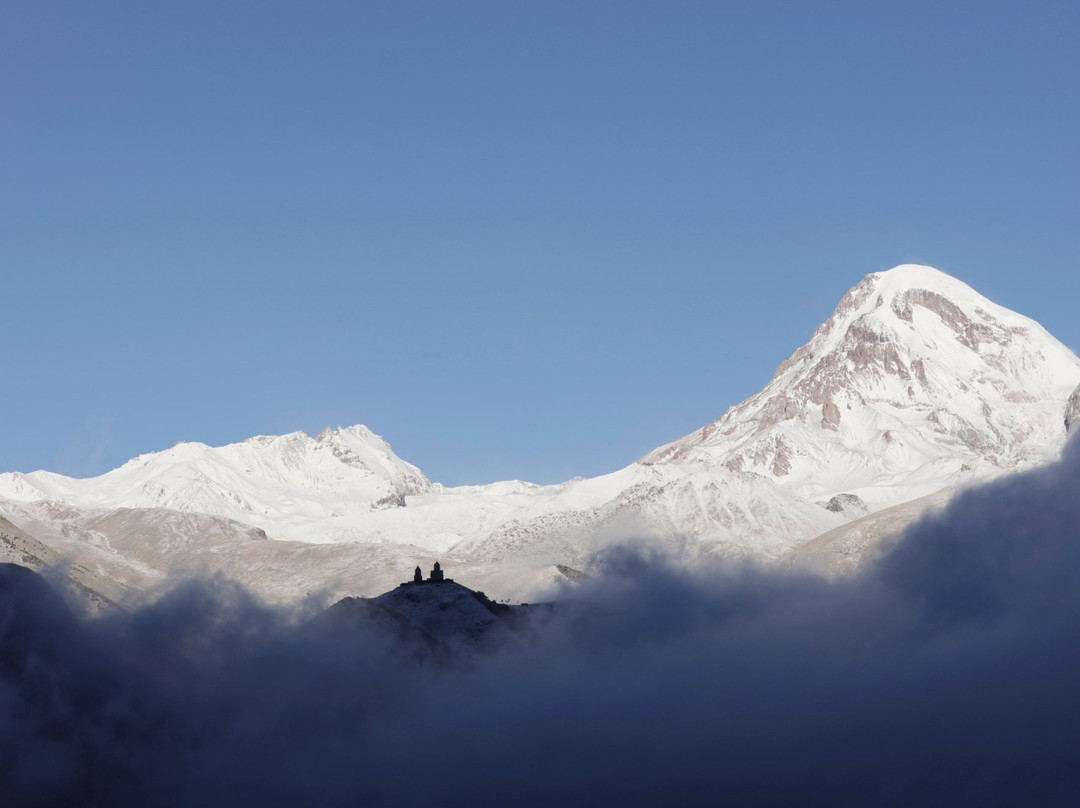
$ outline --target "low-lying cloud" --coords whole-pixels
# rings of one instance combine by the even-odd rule
[[[966,492],[941,514],[917,525],[862,577],[838,583],[756,570],[689,576],[639,553],[611,552],[606,576],[589,584],[578,602],[500,650],[442,666],[419,664],[376,626],[343,636],[310,626],[297,628],[226,583],[187,587],[136,614],[88,625],[75,622],[36,578],[6,570],[0,592],[0,773],[6,804],[192,805],[577,804],[892,805],[1080,805],[1080,446],[1074,440],[1061,463]]]

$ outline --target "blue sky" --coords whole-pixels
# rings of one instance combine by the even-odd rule
[[[862,275],[908,261],[949,271],[994,300],[1038,320],[1074,350],[1080,346],[1080,160],[1080,11],[1074,3],[304,2],[9,2],[0,7],[0,269],[4,283],[0,469],[90,475],[185,439],[221,444],[263,434],[365,422],[435,480],[451,484],[519,478],[548,482],[613,470],[709,421],[760,387]]]

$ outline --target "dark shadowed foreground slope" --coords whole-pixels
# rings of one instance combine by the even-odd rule
[[[501,604],[492,601],[483,594],[450,580],[435,582],[405,583],[376,598],[353,597],[342,599],[312,621],[306,630],[324,632],[346,642],[354,632],[369,634],[374,630],[379,630],[398,652],[418,663],[448,665],[473,658],[475,652],[491,653],[513,641],[521,641],[539,627],[539,621],[549,619],[557,611],[565,612],[574,607],[569,604]]]
[[[401,652],[393,631],[362,621],[345,633],[287,622],[229,586],[188,587],[133,615],[85,625],[74,622],[41,583],[9,568],[0,571],[0,639],[4,644],[0,699],[0,772],[7,805],[79,805],[703,804],[764,805],[1080,805],[1080,537],[1080,444],[1073,443],[1059,464],[962,494],[937,517],[912,527],[902,542],[858,578],[838,582],[752,571],[684,576],[655,559],[620,551],[609,555],[606,576],[587,585],[589,606],[551,612],[515,641],[469,657],[466,665],[430,665]]]

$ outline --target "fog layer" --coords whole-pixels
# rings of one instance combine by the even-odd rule
[[[221,582],[184,587],[136,614],[85,624],[77,622],[38,577],[9,566],[0,574],[0,774],[7,804],[194,805],[583,804],[1080,805],[1080,446],[1073,440],[1060,464],[966,492],[941,514],[915,526],[860,578],[832,584],[812,577],[749,570],[685,574],[643,553],[620,549],[606,556],[605,574],[574,593],[575,600],[492,653],[463,655],[449,664],[420,662],[381,626],[331,630],[265,609],[237,588]]]

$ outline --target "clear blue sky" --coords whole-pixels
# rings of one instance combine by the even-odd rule
[[[1041,323],[1072,348],[1080,347],[1080,4],[1061,2],[345,2],[7,2],[0,6],[0,259],[3,335],[0,470],[48,469],[84,477],[184,439],[220,444],[258,435],[364,422],[434,479],[450,484],[520,478],[544,482],[611,471],[713,419],[761,386],[862,275],[907,261],[933,264]]]

